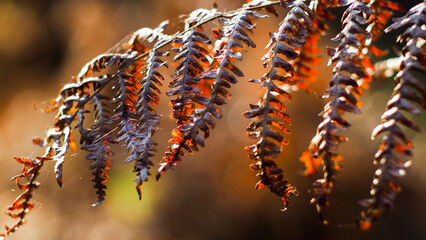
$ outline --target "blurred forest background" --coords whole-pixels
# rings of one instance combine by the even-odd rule
[[[414,136],[415,153],[414,164],[402,180],[403,191],[397,198],[394,210],[385,213],[370,232],[364,233],[350,227],[324,226],[320,224],[307,192],[315,178],[303,177],[304,166],[298,158],[314,135],[324,101],[303,92],[294,93],[294,100],[287,105],[294,122],[291,127],[290,144],[276,162],[285,170],[285,175],[300,193],[299,197],[294,197],[285,213],[280,213],[281,201],[267,190],[255,191],[256,175],[247,168],[250,162],[242,147],[252,143],[244,133],[249,121],[240,115],[248,109],[248,103],[256,103],[261,95],[257,91],[259,86],[248,83],[248,78],[259,78],[263,71],[260,60],[268,40],[268,32],[276,31],[278,24],[284,16],[284,11],[280,10],[280,17],[259,20],[254,39],[259,48],[247,52],[239,65],[247,77],[231,88],[233,96],[225,107],[225,114],[206,143],[206,147],[193,156],[186,156],[183,162],[157,182],[152,178],[142,186],[143,199],[139,202],[134,186],[133,164],[123,164],[125,158],[119,146],[115,146],[116,154],[108,182],[107,198],[103,205],[95,208],[90,206],[97,199],[90,180],[89,161],[83,159],[86,153],[82,151],[69,154],[64,167],[64,185],[61,190],[55,182],[52,162],[45,166],[39,179],[41,186],[35,193],[36,208],[28,216],[28,223],[9,239],[122,239],[175,239],[348,239],[426,239],[426,161],[426,134]],[[87,61],[107,50],[129,33],[143,27],[155,27],[164,19],[171,19],[173,29],[181,14],[187,14],[198,8],[211,8],[213,0],[22,0],[18,1],[2,0],[0,4],[0,172],[0,206],[4,210],[19,193],[10,178],[20,172],[20,165],[13,160],[13,156],[34,157],[44,151],[31,143],[32,137],[44,137],[44,132],[53,123],[54,113],[42,114],[32,106],[41,107],[55,97],[62,85],[69,81]],[[341,145],[340,152],[344,154],[343,170],[332,198],[331,206],[327,210],[327,216],[336,224],[351,224],[361,209],[356,202],[367,197],[374,172],[372,160],[380,141],[370,141],[371,132],[377,124],[392,91],[392,80],[375,81],[363,98],[363,115],[346,115],[353,126],[342,135],[350,137],[350,142]],[[156,162],[165,150],[175,121],[170,120],[169,98],[163,96],[159,111],[163,114],[162,129],[154,137],[159,144]],[[319,80],[313,86],[322,95],[331,75],[331,68],[326,68],[327,56],[323,53],[324,59]],[[240,0],[216,0],[220,10],[233,10],[245,2]],[[380,46],[388,48],[393,55],[392,44],[394,37],[381,41]],[[4,214],[0,214],[0,223],[11,225],[13,221]],[[415,119],[426,132],[426,119],[424,115]],[[333,38],[340,29],[336,24],[325,39]],[[324,40],[321,47],[336,45]],[[417,3],[404,1],[407,8]]]

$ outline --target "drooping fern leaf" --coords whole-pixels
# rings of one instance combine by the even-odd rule
[[[371,53],[379,57],[386,55],[386,51],[382,50],[372,43],[376,41],[383,35],[383,32],[389,20],[395,11],[402,11],[402,7],[398,4],[390,1],[382,0],[375,0],[373,1],[368,1],[368,6],[373,12],[368,20],[368,24],[365,28],[368,33],[371,33],[371,38],[364,39],[363,46],[359,46],[359,50],[365,55]],[[318,157],[318,147],[317,140],[318,135],[312,140],[310,145],[306,151],[302,153],[300,159],[306,166],[305,175],[309,176],[313,176],[320,166],[321,164],[321,158]],[[335,18],[325,6],[334,7],[338,6],[338,1],[333,1],[329,2],[316,0],[318,1],[312,1],[310,6],[316,14],[316,16],[320,19],[318,29],[325,31],[329,28],[324,22],[325,21],[333,20]],[[366,66],[371,71],[375,68],[374,75],[380,75],[377,71],[378,69],[372,65],[368,57],[361,57],[360,64]],[[364,88],[368,88],[368,81],[358,81],[357,82],[360,87],[358,90],[361,94]],[[315,34],[310,34],[310,36],[315,36]],[[386,71],[381,67],[382,71]],[[306,75],[312,77],[312,75]]]
[[[62,185],[64,163],[69,148],[78,150],[73,138],[76,131],[80,133],[81,149],[88,152],[86,158],[93,161],[90,168],[98,199],[94,206],[100,205],[106,198],[107,171],[113,159],[111,144],[121,142],[126,149],[125,162],[134,162],[136,189],[140,199],[142,183],[148,180],[157,144],[152,138],[159,128],[161,115],[154,107],[160,103],[161,86],[168,83],[170,89],[164,94],[172,98],[172,114],[178,125],[172,132],[171,144],[157,171],[156,179],[182,161],[185,151],[193,153],[203,147],[217,121],[224,114],[221,108],[230,97],[230,87],[245,76],[236,63],[242,61],[244,50],[256,47],[250,32],[256,27],[255,20],[269,16],[256,12],[263,9],[270,15],[280,16],[274,6],[281,5],[289,9],[276,32],[270,34],[269,50],[263,58],[266,72],[260,79],[251,79],[252,83],[260,83],[264,94],[259,103],[250,106],[251,110],[242,114],[253,121],[247,128],[247,136],[258,141],[245,149],[253,163],[250,167],[259,178],[256,188],[267,188],[282,199],[285,211],[291,196],[297,194],[295,187],[289,184],[275,160],[288,142],[286,135],[292,120],[286,111],[287,103],[292,99],[291,91],[301,89],[314,93],[309,83],[315,80],[319,61],[319,38],[329,30],[328,21],[334,19],[332,8],[346,7],[342,20],[343,30],[332,40],[339,43],[337,48],[328,48],[329,65],[335,64],[331,81],[324,97],[329,100],[321,115],[324,119],[318,127],[316,135],[301,158],[306,167],[306,175],[313,175],[322,163],[324,173],[322,178],[315,181],[311,203],[315,205],[321,220],[326,223],[322,209],[329,204],[329,196],[335,185],[341,167],[339,163],[344,157],[335,151],[347,138],[338,133],[351,125],[344,117],[345,112],[360,113],[360,97],[368,86],[375,68],[367,54],[383,57],[386,52],[375,46],[374,42],[380,38],[394,12],[402,10],[400,5],[391,1],[379,0],[282,0],[278,1],[254,0],[233,11],[220,12],[215,5],[212,10],[198,9],[181,18],[183,27],[172,35],[163,33],[169,22],[164,20],[157,28],[142,28],[128,35],[110,49],[87,63],[73,80],[64,86],[46,111],[58,111],[52,128],[48,130],[44,140],[37,138],[32,142],[45,148],[45,155],[34,159],[14,158],[23,166],[22,173],[13,178],[23,192],[7,210],[8,215],[19,221],[12,227],[7,227],[1,238],[15,231],[24,224],[26,215],[34,206],[31,199],[38,184],[36,180],[45,161],[55,161],[55,175],[58,185]],[[385,31],[390,31],[410,26],[397,40],[402,47],[402,57],[391,62],[383,61],[384,69],[400,70],[395,79],[396,87],[382,117],[382,123],[373,131],[373,138],[382,133],[386,134],[374,161],[380,165],[373,182],[370,198],[361,202],[365,209],[357,223],[360,229],[367,230],[385,209],[391,208],[396,194],[401,188],[396,178],[405,175],[405,169],[411,162],[413,144],[402,130],[400,124],[419,132],[420,127],[402,114],[402,110],[416,115],[422,112],[413,102],[426,109],[426,89],[422,81],[425,74],[425,2],[413,8]],[[175,73],[167,80],[162,72],[170,52],[174,55]],[[204,30],[217,20],[217,27],[208,35]],[[94,116],[92,124],[88,122],[90,114]]]
[[[341,5],[349,5],[342,17],[343,29],[332,41],[341,41],[337,48],[328,48],[328,52],[331,57],[328,64],[337,63],[333,70],[333,76],[330,82],[330,88],[326,89],[327,94],[323,98],[331,98],[324,108],[324,110],[321,114],[324,120],[319,125],[317,131],[317,135],[312,139],[310,148],[303,154],[322,159],[324,177],[315,181],[312,191],[313,196],[311,203],[315,205],[320,219],[325,223],[327,223],[323,215],[323,208],[329,204],[329,195],[334,187],[341,168],[340,161],[344,158],[339,154],[334,152],[340,143],[345,142],[347,138],[336,134],[340,131],[349,127],[350,125],[342,116],[344,112],[360,113],[358,97],[362,94],[361,86],[369,82],[371,77],[368,72],[369,65],[364,65],[368,57],[361,53],[366,40],[372,37],[363,27],[367,22],[372,14],[372,11],[363,1],[346,1]]]
[[[152,105],[158,105],[160,91],[157,86],[162,86],[163,84],[159,81],[165,78],[155,69],[165,66],[167,67],[166,63],[159,58],[167,54],[157,51],[151,51],[147,59],[146,67],[143,73],[145,77],[138,82],[141,86],[138,92],[137,111],[139,118],[137,123],[141,136],[138,137],[141,139],[134,147],[133,152],[133,157],[128,159],[129,160],[135,159],[134,172],[137,172],[136,182],[136,186],[140,199],[141,197],[141,186],[143,181],[147,181],[148,175],[150,176],[149,169],[153,164],[151,157],[153,156],[153,152],[157,151],[155,147],[158,144],[152,140],[152,136],[158,129],[159,121],[162,116],[153,109]]]
[[[22,173],[12,178],[12,181],[15,181],[19,189],[23,191],[14,201],[12,205],[7,208],[6,214],[15,219],[18,219],[18,221],[14,226],[10,227],[5,224],[6,232],[4,233],[0,233],[0,237],[6,236],[18,230],[19,227],[26,223],[25,217],[34,207],[34,203],[30,202],[33,195],[34,191],[38,188],[39,184],[36,180],[39,175],[45,161],[50,159],[48,155],[44,155],[46,156],[35,159],[37,160],[32,160],[24,158],[15,157],[15,160],[22,165]],[[28,180],[26,183],[21,183],[22,179]]]
[[[107,180],[108,176],[104,171],[109,169],[109,166],[112,162],[111,156],[114,154],[109,145],[117,142],[110,136],[111,132],[110,126],[113,124],[108,107],[107,103],[109,98],[100,94],[96,94],[91,101],[94,105],[95,117],[95,121],[90,129],[84,129],[82,136],[82,144],[81,148],[89,152],[86,157],[86,159],[94,161],[88,169],[92,170],[92,182],[94,182],[94,188],[97,189],[96,194],[98,195],[98,199],[94,206],[100,205],[105,200],[105,190],[106,186],[105,183]]]
[[[182,124],[172,131],[173,137],[170,141],[173,145],[169,149],[157,173],[157,179],[166,171],[181,161],[181,157],[184,149],[191,153],[193,150],[198,151],[198,145],[204,146],[204,139],[208,137],[210,132],[209,127],[214,129],[215,123],[214,117],[218,119],[222,117],[222,111],[216,106],[225,104],[225,99],[230,97],[227,88],[230,88],[230,83],[234,84],[238,81],[235,76],[242,78],[243,74],[232,62],[236,60],[242,60],[242,54],[243,46],[240,41],[252,47],[256,46],[254,42],[248,37],[246,31],[254,28],[256,26],[249,20],[265,16],[251,11],[242,11],[232,15],[229,15],[230,19],[221,19],[220,23],[223,27],[223,30],[215,30],[215,34],[218,38],[227,37],[227,41],[219,51],[221,54],[215,57],[218,62],[217,68],[203,74],[198,78],[209,79],[214,79],[210,98],[199,95],[193,96],[193,101],[199,104],[201,107],[194,110],[187,123]],[[204,132],[204,138],[198,134],[200,130]]]
[[[372,134],[372,140],[381,134],[385,134],[379,149],[375,156],[374,163],[381,167],[376,171],[370,193],[371,197],[360,202],[365,209],[361,214],[358,225],[361,230],[368,230],[376,219],[377,220],[384,210],[392,208],[397,193],[401,191],[401,187],[396,178],[403,177],[406,173],[405,169],[411,165],[413,143],[408,138],[400,126],[404,126],[415,131],[420,132],[420,127],[402,113],[402,111],[417,115],[422,112],[415,106],[411,103],[416,103],[426,110],[426,86],[422,81],[426,76],[426,56],[424,52],[426,31],[426,3],[424,2],[415,6],[402,18],[396,19],[395,23],[386,29],[387,32],[406,27],[408,28],[399,36],[397,41],[398,45],[402,46],[402,60],[400,66],[401,69],[395,77],[395,87],[391,99],[387,102],[386,110],[381,118],[382,123],[375,128]]]
[[[173,89],[167,92],[168,97],[176,95],[178,96],[172,100],[173,108],[173,117],[177,120],[177,124],[180,125],[189,121],[189,115],[194,108],[193,102],[197,95],[201,92],[196,85],[200,83],[199,75],[205,70],[199,62],[206,64],[210,63],[205,56],[208,52],[203,45],[211,42],[206,35],[201,32],[201,29],[195,29],[188,32],[181,38],[176,39],[174,43],[178,46],[172,50],[180,53],[173,60],[178,63],[176,70],[176,74],[172,76],[174,79],[168,86]]]
[[[308,36],[309,30],[314,27],[313,22],[316,21],[314,13],[307,7],[303,1],[293,1],[290,3],[286,3],[285,7],[291,8],[284,20],[280,24],[279,30],[271,35],[271,39],[268,45],[270,49],[264,57],[264,67],[269,67],[268,71],[262,78],[251,80],[251,82],[258,83],[262,83],[262,87],[266,88],[266,93],[258,104],[250,106],[251,110],[242,114],[247,118],[253,118],[257,117],[258,121],[254,121],[247,127],[247,133],[250,138],[259,139],[256,144],[246,147],[246,151],[251,159],[256,162],[250,166],[252,170],[259,171],[258,175],[260,180],[256,185],[256,189],[261,189],[267,187],[282,199],[285,211],[289,202],[289,198],[297,193],[294,187],[289,184],[287,180],[283,179],[282,171],[272,159],[277,157],[282,150],[282,146],[287,145],[288,141],[282,134],[290,134],[286,125],[291,123],[291,118],[285,113],[286,109],[283,100],[291,100],[291,95],[278,86],[286,84],[289,85],[298,85],[300,80],[298,79],[294,68],[290,62],[298,57],[296,50],[301,48]]]

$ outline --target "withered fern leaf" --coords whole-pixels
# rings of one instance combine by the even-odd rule
[[[166,63],[159,58],[165,55],[165,53],[158,51],[151,51],[148,56],[145,70],[142,72],[145,77],[138,82],[141,86],[138,91],[137,112],[139,119],[136,125],[139,129],[141,136],[139,136],[140,140],[134,147],[133,152],[133,158],[128,160],[135,159],[134,171],[137,172],[137,178],[135,179],[139,196],[141,199],[141,186],[143,181],[147,181],[148,175],[150,175],[149,168],[154,165],[151,159],[153,156],[153,152],[157,151],[156,147],[157,143],[152,140],[152,136],[158,129],[159,121],[162,116],[153,109],[153,105],[158,105],[160,91],[158,87],[163,85],[160,80],[164,80],[164,78],[156,69],[163,66],[167,67]]]
[[[39,175],[45,161],[49,159],[49,155],[46,155],[33,160],[22,158],[15,157],[15,159],[18,163],[22,165],[22,173],[18,174],[11,179],[16,182],[18,188],[23,191],[14,201],[12,205],[7,208],[6,214],[15,219],[18,219],[18,221],[14,226],[10,227],[5,224],[6,231],[5,233],[1,233],[0,237],[9,235],[17,230],[21,226],[26,223],[25,217],[34,207],[34,203],[30,202],[34,192],[39,186],[39,184],[36,180]],[[21,183],[22,179],[28,181],[25,183]]]
[[[320,218],[325,223],[327,223],[323,215],[323,208],[329,204],[329,196],[336,183],[341,168],[340,161],[344,158],[340,154],[335,152],[339,144],[346,141],[346,137],[339,135],[338,132],[351,126],[343,117],[343,113],[347,112],[361,114],[359,97],[362,93],[362,87],[366,88],[368,83],[371,79],[370,70],[371,64],[368,63],[368,57],[361,53],[366,41],[373,36],[365,30],[365,25],[369,20],[373,12],[363,1],[343,1],[340,5],[348,5],[342,17],[342,31],[331,41],[338,41],[340,42],[337,48],[328,48],[328,53],[331,57],[328,64],[337,63],[333,69],[333,76],[330,82],[330,88],[326,89],[327,94],[323,98],[331,99],[325,106],[321,115],[324,119],[318,126],[316,136],[312,139],[310,148],[304,154],[306,158],[320,158],[323,166],[323,170],[324,174],[323,178],[316,180],[311,191],[313,196],[311,203],[315,205]]]
[[[291,197],[297,194],[295,186],[286,179],[278,161],[284,147],[288,145],[291,125],[296,118],[287,113],[288,102],[296,100],[293,93],[300,90],[310,93],[325,92],[323,98],[328,101],[320,114],[322,120],[308,148],[299,158],[306,166],[305,175],[313,176],[322,165],[322,177],[314,181],[311,201],[323,223],[328,223],[322,211],[330,204],[330,195],[335,187],[342,168],[340,163],[344,153],[337,153],[338,146],[349,139],[340,133],[351,126],[344,113],[361,113],[362,103],[361,98],[375,76],[387,77],[396,71],[394,90],[379,124],[373,131],[372,138],[385,134],[374,161],[380,167],[375,173],[369,198],[360,202],[364,209],[355,224],[361,230],[368,230],[385,210],[392,208],[396,195],[403,188],[396,178],[404,176],[413,156],[413,144],[401,126],[419,132],[421,127],[402,113],[407,112],[418,116],[426,106],[426,89],[424,80],[426,73],[425,43],[426,39],[426,1],[418,4],[389,26],[390,19],[404,10],[396,1],[374,0],[253,0],[234,10],[221,12],[216,5],[211,9],[198,9],[180,18],[181,22],[174,25],[176,32],[168,35],[169,21],[164,21],[155,28],[142,28],[126,36],[109,50],[86,63],[76,77],[62,87],[57,97],[44,111],[57,111],[53,125],[47,132],[44,139],[36,138],[32,142],[45,148],[44,155],[35,158],[15,157],[23,171],[12,179],[22,192],[5,212],[18,222],[0,235],[0,240],[14,232],[25,223],[26,216],[35,207],[32,198],[39,184],[36,180],[46,161],[53,161],[56,181],[62,187],[64,175],[64,165],[69,149],[79,150],[74,137],[80,135],[80,149],[87,152],[86,159],[91,160],[92,181],[97,195],[96,207],[106,199],[107,171],[119,157],[127,163],[133,162],[137,195],[142,199],[142,184],[149,179],[151,169],[158,165],[156,179],[181,162],[184,154],[199,151],[224,113],[223,106],[231,97],[230,88],[239,82],[237,86],[247,83],[261,89],[263,96],[242,115],[252,121],[246,130],[248,137],[258,142],[244,148],[251,160],[250,169],[256,171],[258,179],[255,189],[267,188],[281,199],[286,211]],[[333,66],[328,89],[316,90],[310,83],[322,78],[318,65],[321,61],[322,38],[330,34],[331,22],[340,12],[334,8],[341,8],[344,12],[340,19],[342,28],[332,40],[337,46],[325,48],[330,57],[328,65]],[[177,125],[171,132],[170,144],[161,161],[156,159],[157,143],[152,136],[161,129],[160,121],[163,114],[156,109],[164,95],[170,98],[171,114]],[[245,70],[239,65],[248,64],[243,54],[256,46],[254,37],[262,35],[269,37],[268,50],[262,58],[264,69],[257,80],[245,75]],[[390,60],[383,58],[391,51],[376,46],[376,41],[389,36],[388,31],[403,30],[396,41],[401,50],[401,56]],[[257,20],[271,16],[280,17],[277,29],[257,29]],[[121,155],[112,153],[112,145],[119,143],[125,149]],[[170,66],[174,68],[171,76],[164,71]],[[169,86],[167,90],[162,89],[163,85]]]
[[[208,52],[203,45],[210,43],[210,41],[206,35],[199,29],[193,29],[180,38],[174,39],[175,48],[172,49],[180,54],[175,56],[174,61],[177,63],[176,72],[173,76],[174,80],[168,86],[173,89],[167,92],[167,96],[178,96],[172,100],[173,110],[173,117],[177,120],[177,124],[180,125],[189,121],[189,115],[193,109],[194,101],[201,91],[197,86],[200,82],[199,76],[204,70],[204,69],[200,62],[207,64],[209,63],[206,56]]]
[[[98,94],[93,97],[92,102],[94,106],[95,116],[95,121],[90,129],[79,129],[83,130],[82,137],[82,144],[81,148],[89,152],[85,159],[94,161],[88,169],[92,170],[92,181],[95,183],[93,188],[97,189],[98,201],[93,205],[95,206],[99,205],[104,201],[106,193],[104,189],[106,188],[105,182],[107,181],[108,176],[105,172],[109,167],[112,162],[111,156],[114,155],[109,144],[115,143],[115,140],[109,135],[111,131],[110,127],[113,123],[113,122],[110,116],[110,110],[107,104],[109,98],[100,94]]]
[[[226,17],[232,17],[229,19],[221,19],[220,24],[224,27],[214,31],[217,38],[228,37],[227,43],[218,51],[222,53],[215,57],[218,61],[217,68],[204,73],[200,76],[195,78],[199,84],[200,79],[214,79],[210,97],[198,95],[194,95],[192,101],[197,103],[201,108],[194,109],[187,122],[180,120],[181,125],[174,129],[172,133],[174,138],[169,141],[174,144],[169,149],[161,164],[157,174],[157,179],[166,171],[181,161],[181,157],[184,149],[191,153],[198,150],[198,145],[204,146],[204,139],[209,136],[210,128],[215,128],[215,121],[213,117],[218,119],[222,117],[222,111],[218,106],[225,104],[225,99],[230,96],[226,88],[230,88],[230,83],[234,84],[238,82],[235,76],[240,77],[244,76],[242,71],[235,66],[232,62],[236,60],[242,60],[242,54],[243,46],[241,42],[247,44],[247,46],[256,47],[255,43],[250,39],[246,32],[256,27],[249,18],[256,18],[263,17],[263,15],[250,11],[242,11]],[[200,130],[204,132],[204,137],[200,136]],[[194,88],[190,86],[189,91],[194,92]],[[202,70],[202,66],[198,66],[198,70]],[[173,102],[174,106],[177,103]],[[179,54],[175,59],[180,56]]]
[[[272,159],[277,157],[282,150],[282,146],[288,144],[288,140],[282,135],[290,133],[287,126],[292,120],[285,111],[284,99],[291,100],[291,95],[279,86],[284,84],[293,85],[299,85],[294,68],[290,62],[298,57],[296,50],[302,47],[309,32],[309,29],[314,27],[312,22],[316,20],[313,12],[301,1],[296,1],[284,6],[291,8],[286,17],[280,24],[279,30],[271,35],[271,39],[268,45],[270,49],[264,57],[264,67],[269,67],[268,71],[262,78],[249,81],[256,83],[262,83],[262,87],[266,88],[266,92],[264,96],[258,104],[250,106],[251,110],[242,114],[247,118],[253,118],[257,117],[258,121],[254,121],[247,127],[247,133],[250,138],[259,139],[256,144],[246,147],[246,151],[251,159],[256,162],[250,166],[252,170],[259,171],[258,175],[260,179],[256,186],[256,189],[267,187],[274,193],[282,198],[284,206],[283,210],[286,210],[290,196],[297,194],[296,190],[283,177],[282,171]]]
[[[396,179],[403,176],[407,173],[405,169],[411,165],[412,152],[413,144],[406,134],[400,126],[404,126],[409,129],[420,132],[420,127],[415,123],[404,115],[402,111],[417,115],[421,113],[420,109],[411,103],[416,103],[426,110],[426,85],[423,83],[426,76],[426,56],[424,51],[425,45],[426,27],[426,3],[424,2],[410,9],[404,17],[397,19],[391,26],[386,29],[387,32],[405,27],[404,32],[398,37],[397,41],[398,45],[402,46],[402,60],[400,64],[401,69],[395,77],[395,87],[391,99],[387,102],[386,110],[381,118],[381,123],[374,130],[372,134],[372,140],[381,134],[385,134],[379,149],[375,156],[374,163],[380,166],[376,171],[370,193],[371,197],[360,202],[365,209],[361,214],[358,225],[361,230],[368,230],[371,226],[373,221],[377,220],[384,210],[392,208],[396,194],[400,192],[402,188]]]

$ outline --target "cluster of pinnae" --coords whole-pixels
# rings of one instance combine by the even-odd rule
[[[320,63],[318,41],[329,29],[327,22],[333,19],[332,8],[340,7],[345,9],[341,20],[342,30],[333,40],[337,46],[326,48],[333,74],[323,98],[328,100],[321,114],[323,120],[319,125],[315,136],[301,158],[306,167],[305,175],[312,175],[322,166],[324,176],[313,183],[311,203],[315,206],[322,223],[327,223],[323,213],[324,207],[330,205],[329,197],[337,182],[343,157],[338,151],[338,146],[349,139],[339,133],[351,126],[344,116],[346,112],[361,114],[361,97],[372,80],[375,66],[370,60],[371,53],[382,58],[386,53],[374,45],[381,35],[396,29],[406,29],[396,40],[401,49],[401,57],[393,61],[399,70],[395,77],[395,87],[379,126],[374,130],[372,138],[384,133],[383,141],[373,161],[381,167],[376,171],[371,191],[371,198],[361,201],[364,210],[356,223],[361,230],[367,230],[385,209],[391,208],[396,195],[402,189],[396,178],[405,175],[405,168],[410,165],[413,145],[400,126],[420,132],[419,126],[405,116],[402,111],[420,115],[420,110],[413,102],[426,109],[426,89],[424,82],[426,71],[425,45],[426,2],[420,3],[387,28],[388,22],[396,11],[402,11],[400,4],[383,0],[282,0],[278,1],[254,0],[233,11],[220,12],[215,5],[212,10],[198,9],[183,19],[183,29],[172,35],[165,34],[167,20],[154,29],[143,28],[129,35],[107,52],[98,56],[85,65],[77,76],[62,88],[59,95],[45,111],[57,111],[54,126],[48,130],[46,139],[34,139],[34,143],[46,148],[44,155],[35,159],[15,158],[23,167],[22,173],[13,178],[23,192],[7,210],[7,214],[19,221],[12,227],[8,227],[0,237],[8,235],[24,224],[26,215],[35,206],[31,201],[34,191],[38,186],[36,179],[46,161],[54,161],[56,181],[62,186],[63,166],[68,148],[78,150],[74,139],[75,132],[79,132],[81,149],[87,151],[86,159],[92,161],[90,168],[98,199],[94,206],[100,205],[106,198],[107,171],[115,156],[110,145],[120,143],[126,148],[126,162],[133,162],[137,194],[142,197],[142,184],[149,179],[157,144],[152,137],[159,129],[161,114],[154,109],[159,103],[163,85],[168,81],[169,90],[164,93],[171,98],[172,115],[177,125],[171,133],[170,145],[157,169],[156,180],[181,162],[186,151],[191,154],[203,147],[216,123],[224,114],[221,108],[231,96],[230,90],[245,74],[237,66],[246,49],[257,47],[251,37],[259,19],[278,14],[274,7],[280,6],[288,10],[280,23],[270,36],[266,54],[262,57],[265,73],[260,77],[248,81],[260,85],[264,95],[257,104],[252,104],[243,116],[252,120],[247,129],[248,137],[258,142],[244,148],[252,162],[250,169],[257,172],[258,179],[256,189],[267,188],[282,199],[285,211],[292,196],[297,195],[297,191],[284,176],[275,160],[288,144],[287,136],[292,119],[285,110],[292,99],[291,91],[303,90],[312,94],[310,83],[314,81],[319,71],[315,68]],[[169,78],[162,73],[169,55],[173,57],[174,74]],[[206,25],[214,21],[218,24],[209,35],[205,30]],[[389,62],[382,62],[376,66],[390,67]],[[266,15],[258,12],[266,9]]]

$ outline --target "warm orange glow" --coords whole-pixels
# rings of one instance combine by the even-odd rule
[[[70,132],[69,143],[70,148],[75,152],[78,150],[75,142],[73,136],[72,132]]]
[[[303,151],[301,158],[300,156],[300,161],[304,163],[306,168],[304,173],[305,173],[306,176],[312,176],[316,172],[319,167],[321,163],[321,158],[317,158],[313,157],[312,152],[308,150],[304,152]]]
[[[255,187],[257,190],[265,188],[266,186],[263,182],[259,181],[256,185]]]
[[[361,220],[363,221],[359,221],[358,225],[359,229],[363,231],[367,231],[371,228],[372,224],[370,220]]]

